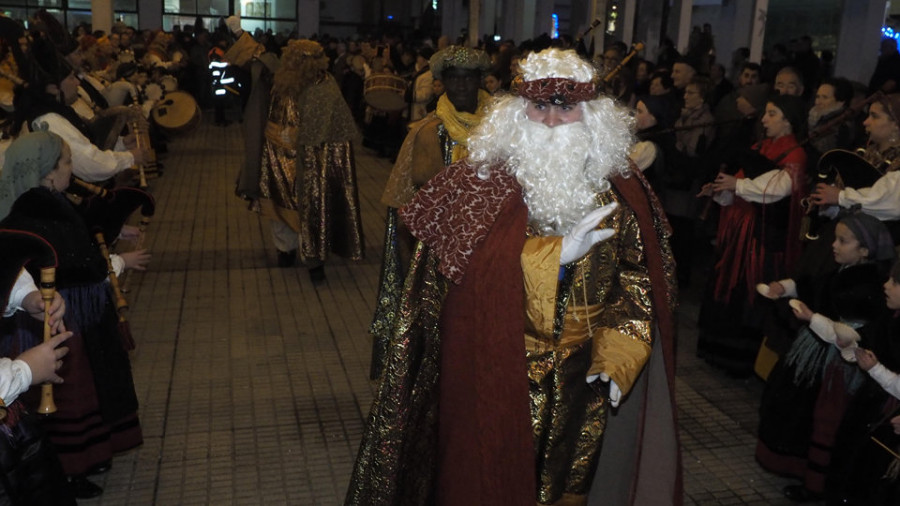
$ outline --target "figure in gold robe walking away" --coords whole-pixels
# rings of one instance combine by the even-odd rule
[[[324,277],[324,263],[330,253],[354,260],[362,259],[364,251],[355,164],[352,143],[358,136],[356,125],[333,77],[326,72],[328,61],[323,49],[317,42],[303,39],[290,41],[283,52],[279,69],[275,74],[261,161],[259,210],[271,220],[273,237],[278,253],[279,267],[291,267],[294,263],[297,253],[308,268],[312,281],[321,281]]]

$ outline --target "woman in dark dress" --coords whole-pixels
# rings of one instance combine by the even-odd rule
[[[865,374],[855,364],[847,362],[833,342],[835,321],[856,329],[878,318],[882,311],[882,286],[895,253],[887,228],[876,218],[857,212],[843,217],[836,226],[836,238],[832,245],[834,260],[838,267],[826,276],[794,280],[788,279],[772,282],[763,289],[767,297],[778,299],[777,304],[786,304],[789,298],[796,319],[802,324],[789,350],[773,369],[762,397],[756,459],[769,471],[798,478],[803,482],[784,488],[786,497],[796,500],[814,499],[824,494],[825,470],[830,464],[834,438],[847,406],[865,379]]]
[[[56,452],[40,425],[37,414],[27,411],[20,397],[30,386],[45,383],[59,384],[63,380],[57,374],[68,351],[65,342],[73,333],[65,331],[62,321],[66,306],[56,292],[48,307],[30,275],[23,269],[24,265],[35,264],[43,268],[55,267],[56,254],[48,243],[36,235],[20,231],[0,230],[0,305],[3,309],[0,330],[16,326],[17,315],[27,315],[42,322],[47,318],[47,330],[55,336],[15,357],[0,357],[0,504],[18,506],[75,506],[76,502],[58,459]]]
[[[107,262],[95,243],[90,226],[62,193],[68,187],[71,176],[71,152],[62,138],[50,132],[38,131],[20,136],[9,147],[0,181],[0,215],[7,215],[0,223],[1,227],[32,232],[46,239],[58,253],[56,285],[67,306],[65,326],[75,334],[67,342],[70,352],[59,374],[65,381],[54,391],[58,411],[44,420],[44,426],[57,450],[65,472],[70,478],[77,498],[97,497],[103,490],[85,478],[87,474],[108,469],[113,455],[142,444],[142,434],[137,415],[137,402],[129,360],[118,331],[118,320],[106,281],[108,273]],[[42,330],[33,326],[29,329],[20,327],[13,336],[5,336],[3,355],[12,356],[37,344],[42,338]],[[148,260],[146,252],[125,253],[113,259],[113,266],[142,269]]]
[[[777,95],[767,103],[762,121],[767,137],[753,146],[753,152],[739,160],[739,170],[733,175],[720,171],[714,182],[704,185],[699,196],[710,196],[722,206],[716,241],[715,265],[699,315],[698,356],[736,376],[749,376],[762,339],[758,310],[754,308],[757,284],[764,280],[781,279],[787,275],[800,252],[799,232],[802,213],[800,203],[806,192],[806,155],[796,139],[806,122],[804,102],[797,97]]]
[[[900,452],[900,437],[891,426],[891,422],[900,414],[900,400],[890,394],[872,378],[868,376],[848,407],[836,437],[831,465],[827,471],[826,488],[826,505],[893,506],[900,503],[900,481],[898,474],[900,463],[890,452]],[[857,357],[870,350],[882,365],[892,371],[900,371],[900,261],[893,266],[884,288],[885,300],[880,318],[858,329]]]

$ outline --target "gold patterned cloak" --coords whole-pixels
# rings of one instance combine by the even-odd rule
[[[380,201],[388,207],[385,228],[383,258],[373,319],[369,330],[373,337],[373,349],[370,370],[370,379],[378,379],[383,369],[390,334],[397,314],[410,253],[414,241],[404,226],[397,220],[397,209],[409,203],[419,187],[428,181],[445,167],[465,156],[467,152],[467,135],[480,121],[491,96],[483,90],[479,90],[477,113],[459,112],[446,96],[440,98],[437,109],[409,126],[409,131],[401,147]]]
[[[608,409],[606,384],[585,382],[587,374],[606,371],[627,395],[635,384],[640,391],[624,400],[644,408],[649,394],[647,376],[640,374],[654,349],[663,349],[671,360],[673,343],[655,344],[653,337],[660,321],[671,327],[671,309],[674,302],[673,264],[666,240],[668,230],[657,202],[643,195],[644,215],[641,219],[620,192],[612,188],[598,194],[597,206],[614,201],[622,203],[605,225],[618,231],[613,238],[596,246],[583,260],[559,269],[560,238],[527,237],[524,222],[519,225],[519,241],[489,242],[499,232],[508,232],[508,223],[493,228],[494,220],[502,219],[511,200],[524,208],[518,183],[505,181],[499,190],[476,180],[472,168],[463,163],[450,166],[424,188],[400,214],[420,241],[407,279],[401,310],[390,344],[387,366],[371,411],[347,497],[347,504],[490,503],[490,497],[505,497],[503,504],[585,504],[601,451]],[[669,364],[654,370],[662,377],[661,395],[668,410],[668,450],[676,449],[659,467],[677,468],[677,441],[674,431],[672,384],[665,375],[674,372]],[[623,505],[636,494],[631,486],[646,469],[633,454],[616,473],[615,481],[624,483]],[[661,504],[680,503],[680,474],[670,470],[658,473]],[[471,313],[456,311],[447,319],[448,304],[461,305],[454,292],[470,284],[480,286],[481,299],[461,304]],[[507,253],[503,249],[514,249],[514,275],[502,278],[510,264],[491,264]],[[535,481],[524,498],[517,481],[512,475]],[[490,411],[521,412],[521,418],[492,417]],[[640,449],[642,432],[630,436],[632,454]],[[497,355],[497,347],[512,345],[506,356]],[[443,220],[433,221],[433,209],[442,209]],[[528,430],[524,441],[517,429],[523,421]],[[668,317],[658,320],[657,308]],[[530,450],[523,459],[521,448]]]
[[[359,136],[351,114],[333,78],[326,74],[321,80],[309,86],[296,98],[287,94],[274,94],[269,108],[269,119],[266,125],[260,172],[260,210],[264,216],[286,223],[300,235],[301,258],[324,261],[330,252],[355,260],[362,259],[364,251],[355,164],[352,143]]]

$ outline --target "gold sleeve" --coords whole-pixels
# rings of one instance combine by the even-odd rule
[[[615,214],[606,220],[606,226],[612,226],[616,231],[616,235],[594,247],[586,258],[578,263],[581,273],[577,273],[569,308],[577,313],[579,307],[599,307],[599,314],[596,326],[592,326],[592,364],[587,374],[607,373],[625,394],[629,392],[649,358],[652,342],[654,319],[649,272],[646,263],[646,256],[636,216],[627,206],[620,205]]]
[[[604,226],[617,230],[613,237],[594,246],[588,254],[577,263],[571,284],[566,293],[559,293],[560,257],[563,237],[528,237],[521,256],[525,289],[526,335],[525,344],[528,352],[558,350],[575,346],[590,340],[592,363],[585,376],[605,372],[615,381],[624,394],[628,393],[648,360],[652,345],[653,315],[650,280],[636,216],[625,206],[620,206],[616,212],[604,221]],[[600,206],[615,199],[612,192],[606,192]],[[564,312],[562,321],[557,320],[560,310]],[[561,330],[553,327],[562,324]]]
[[[629,392],[648,359],[651,349],[645,342],[633,338],[614,329],[601,328],[593,336],[592,363],[587,375],[593,375],[606,372],[621,390],[623,395]]]

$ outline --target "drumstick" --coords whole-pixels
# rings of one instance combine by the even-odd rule
[[[40,291],[44,306],[43,337],[43,342],[47,342],[51,339],[50,310],[55,292],[55,267],[41,268],[40,283]],[[50,382],[42,384],[40,406],[39,404],[38,413],[48,415],[57,411],[53,396],[53,387]]]

